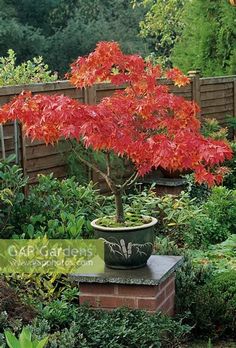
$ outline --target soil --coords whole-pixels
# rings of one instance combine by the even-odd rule
[[[13,289],[5,282],[1,280],[0,281],[0,312],[6,311],[10,320],[18,319],[22,319],[23,323],[28,323],[32,321],[36,316],[36,314],[37,314],[35,310],[32,306],[22,303],[22,302],[17,294],[14,289]]]

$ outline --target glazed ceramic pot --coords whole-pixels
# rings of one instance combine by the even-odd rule
[[[154,228],[157,222],[157,219],[152,217],[148,217],[150,221],[149,223],[133,227],[106,227],[99,225],[98,221],[99,219],[94,220],[91,224],[94,229],[95,237],[103,240],[105,252],[104,257],[105,263],[107,267],[119,269],[130,269],[144,267],[152,253],[154,241]]]

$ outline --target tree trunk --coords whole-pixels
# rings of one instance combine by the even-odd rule
[[[116,211],[116,221],[120,223],[123,223],[125,221],[124,212],[123,204],[122,199],[122,191],[120,190],[116,190],[118,191],[114,192],[115,197]]]

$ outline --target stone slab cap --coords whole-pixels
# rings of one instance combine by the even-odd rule
[[[80,283],[109,283],[122,284],[145,285],[159,285],[164,281],[181,266],[184,260],[183,256],[166,256],[152,255],[149,259],[145,267],[129,270],[123,270],[113,269],[106,267],[105,268],[103,273],[93,274],[72,274],[70,277],[71,279]]]

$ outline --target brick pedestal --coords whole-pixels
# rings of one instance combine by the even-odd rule
[[[130,270],[113,270],[105,267],[104,273],[99,274],[77,275],[73,275],[73,278],[78,281],[80,293],[79,300],[80,304],[88,303],[92,308],[110,310],[119,307],[128,307],[134,309],[144,309],[152,313],[159,311],[171,316],[174,315],[175,295],[175,270],[182,264],[183,258],[174,256],[151,256],[146,267],[140,269]]]

